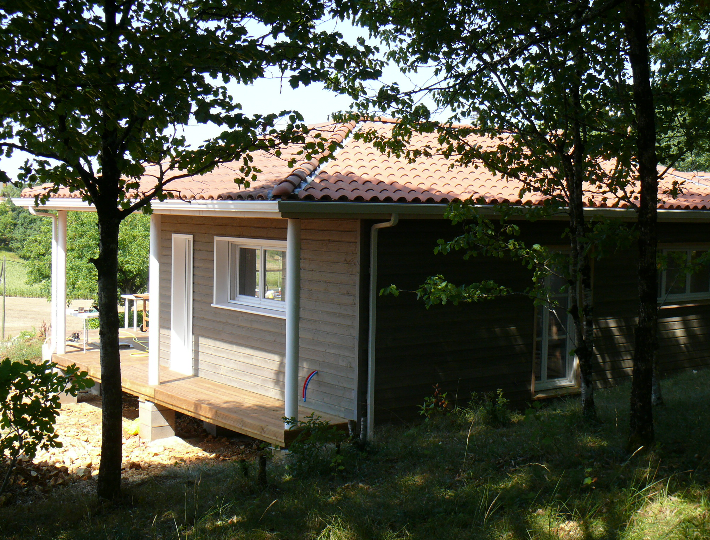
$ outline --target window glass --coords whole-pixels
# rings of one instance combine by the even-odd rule
[[[240,247],[239,250],[238,289],[239,295],[243,296],[259,298],[260,277],[261,265],[261,250],[257,248],[250,248]]]
[[[685,294],[686,290],[686,274],[683,268],[688,253],[685,250],[681,251],[676,250],[667,252],[666,286],[666,293],[671,295],[678,294]]]
[[[692,271],[689,276],[689,292],[692,294],[705,293],[710,292],[710,265],[706,262],[703,264],[698,264],[698,259],[701,257],[705,257],[707,253],[706,251],[691,251],[690,256],[691,269]]]
[[[285,271],[286,259],[284,251],[266,249],[265,252],[265,275],[266,281],[264,298],[270,300],[285,301],[285,296],[284,292],[285,288]]]

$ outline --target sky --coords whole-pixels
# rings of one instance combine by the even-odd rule
[[[345,96],[340,96],[324,88],[322,84],[313,84],[293,90],[286,80],[275,77],[262,79],[250,86],[231,84],[228,88],[237,102],[241,103],[245,114],[262,114],[277,113],[283,110],[297,110],[303,115],[306,123],[311,124],[327,121],[332,113],[350,109],[351,99]],[[190,144],[197,145],[206,139],[219,133],[222,129],[191,124],[184,127],[185,136]],[[414,83],[424,83],[430,75],[425,73],[418,74],[412,83],[412,77],[404,77],[394,65],[386,67],[383,79],[389,82],[399,82],[404,89]],[[0,170],[7,172],[11,179],[16,179],[19,168],[27,158],[26,154],[15,152],[11,158],[0,157]],[[353,41],[359,36],[367,37],[365,33],[346,22],[325,22],[342,32],[346,40]]]

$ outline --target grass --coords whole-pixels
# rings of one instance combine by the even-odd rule
[[[41,360],[42,348],[44,337],[35,332],[23,331],[17,336],[3,343],[0,342],[0,359],[9,358],[15,361],[21,361],[30,360],[37,361]]]
[[[28,505],[0,508],[0,528],[7,538],[117,539],[150,538],[199,539],[445,539],[454,538],[527,540],[570,539],[658,539],[710,538],[710,371],[686,374],[664,381],[666,405],[656,410],[657,445],[652,451],[629,458],[623,453],[628,423],[628,386],[597,392],[600,424],[582,424],[578,401],[570,399],[512,415],[508,424],[493,428],[479,409],[441,416],[414,425],[380,428],[376,445],[343,445],[341,452],[299,452],[299,459],[311,461],[308,467],[290,467],[282,458],[269,461],[269,487],[256,484],[256,463],[185,466],[124,489],[124,499],[117,506],[99,506],[91,496],[58,492],[51,498]],[[309,471],[298,476],[293,471]]]
[[[26,284],[27,273],[26,264],[16,253],[0,249],[0,262],[4,256],[7,262],[7,271],[6,296],[13,297],[40,298],[44,296],[41,292],[39,284],[31,285]],[[2,295],[2,289],[0,285],[0,295]]]

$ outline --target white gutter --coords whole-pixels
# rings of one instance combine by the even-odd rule
[[[411,218],[443,218],[449,205],[437,203],[383,203],[288,200],[260,201],[210,200],[186,201],[169,200],[150,204],[154,213],[161,214],[188,215],[222,217],[308,218],[352,218],[385,219],[395,213],[402,219]],[[710,221],[710,210],[658,209],[658,218],[660,222],[692,221],[697,222]],[[636,221],[637,211],[631,208],[596,208],[585,208],[585,215],[617,218],[626,221]],[[95,207],[80,199],[62,198],[64,199],[51,199],[44,205],[47,209],[77,211],[95,211]],[[495,205],[474,205],[476,209],[484,215],[494,216],[498,214]],[[33,198],[12,198],[14,205],[29,208],[35,206]],[[560,214],[546,219],[553,220],[568,220],[567,216],[562,208]],[[520,214],[516,219],[524,219],[524,214]]]
[[[298,374],[300,350],[299,336],[300,332],[300,261],[301,239],[301,224],[299,219],[289,219],[287,229],[286,264],[286,332],[285,377],[284,387],[285,417],[298,419]],[[296,426],[285,423],[284,429],[288,429]]]
[[[392,214],[390,221],[373,225],[371,229],[370,248],[370,274],[369,297],[368,354],[367,406],[367,440],[373,440],[374,436],[374,409],[375,375],[376,315],[377,289],[377,260],[378,230],[396,226],[399,220],[398,214]]]

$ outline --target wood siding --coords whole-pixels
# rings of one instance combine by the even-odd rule
[[[531,389],[534,331],[532,302],[521,295],[477,304],[436,306],[428,310],[410,293],[403,293],[398,297],[378,297],[376,396],[377,420],[412,419],[426,396],[431,396],[436,382],[452,398],[464,403],[472,391],[491,391],[500,388],[513,403],[522,404],[533,398]],[[403,289],[415,290],[428,275],[442,274],[454,283],[467,283],[491,278],[520,292],[529,285],[529,275],[516,264],[504,260],[475,258],[465,262],[458,254],[433,255],[438,238],[452,238],[458,230],[442,221],[402,221],[396,227],[380,231],[378,289],[394,283]],[[595,346],[598,355],[594,370],[595,386],[608,386],[628,380],[631,375],[634,328],[638,307],[635,245],[625,252],[615,254],[595,262],[593,289],[596,321]],[[710,365],[710,300],[662,307],[660,312],[658,359],[661,375]],[[660,223],[659,240],[662,246],[701,243],[710,240],[710,225]],[[522,239],[565,248],[564,222],[522,223]]]
[[[434,306],[427,310],[412,292],[403,292],[398,297],[380,296],[377,301],[376,390],[375,400],[376,421],[414,418],[424,398],[433,394],[433,385],[438,383],[447,396],[463,405],[468,401],[471,391],[494,391],[500,387],[508,398],[517,401],[529,399],[532,367],[533,304],[527,297],[515,296],[478,304]],[[378,244],[378,289],[393,284],[413,292],[430,275],[443,274],[453,282],[465,283],[493,277],[521,291],[529,279],[529,273],[518,266],[499,259],[474,259],[466,262],[459,254],[436,255],[432,252],[439,238],[451,236],[454,231],[445,221],[401,221],[395,228],[380,230]]]
[[[214,254],[214,236],[276,240],[286,241],[287,220],[243,218],[202,218],[183,216],[163,216],[161,242],[161,364],[170,365],[171,264],[172,234],[192,234],[194,245],[193,346],[196,375],[210,380],[278,399],[284,398],[285,319],[221,308],[213,306]],[[313,370],[318,370],[308,389],[308,406],[316,410],[348,418],[355,418],[355,388],[357,360],[358,306],[358,221],[302,220],[301,282],[301,309],[299,383]]]

